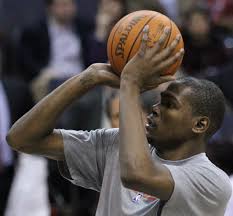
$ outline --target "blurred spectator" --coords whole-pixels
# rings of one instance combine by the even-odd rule
[[[232,189],[233,187],[233,157],[232,159],[233,151],[233,129],[232,125],[233,119],[233,111],[231,106],[227,105],[227,107],[224,119],[222,126],[218,132],[214,135],[210,141],[207,146],[207,155],[212,162],[217,166],[226,172],[230,177],[232,184]],[[227,207],[227,209],[225,213],[225,216],[232,216],[233,214],[233,195],[232,195]]]
[[[7,204],[9,192],[10,190],[14,175],[14,171],[16,163],[16,153],[11,150],[7,144],[5,138],[7,131],[13,123],[32,107],[32,98],[28,89],[26,85],[18,80],[6,78],[1,76],[3,74],[1,61],[5,58],[3,50],[1,48],[5,43],[3,40],[4,37],[1,37],[0,39],[0,183],[0,215],[4,215],[5,209]]]
[[[91,51],[89,53],[89,63],[91,64],[97,62],[106,62],[108,61],[107,52],[107,42],[109,34],[116,22],[119,21],[122,16],[126,15],[127,10],[125,0],[113,0],[105,1],[107,0],[104,0],[100,1],[97,13],[95,24],[95,29],[94,34],[89,34],[88,40],[89,42],[89,46],[91,47]]]
[[[233,1],[231,0],[208,0],[208,4],[210,8],[212,17],[214,22],[218,25],[229,28],[229,29],[233,30],[233,24],[232,26],[233,20]]]
[[[8,204],[6,210],[5,216],[17,216],[21,215],[26,216],[51,216],[51,211],[49,201],[48,193],[47,174],[48,173],[47,166],[47,160],[42,157],[25,154],[18,154],[18,160],[15,172],[14,180],[13,180],[8,200]]]
[[[46,19],[41,20],[40,22],[33,26],[26,28],[22,33],[19,50],[19,55],[20,71],[21,75],[26,81],[30,81],[42,74],[42,71],[45,71],[44,74],[49,74],[56,77],[69,77],[80,72],[84,67],[88,65],[88,41],[86,41],[86,35],[93,30],[93,26],[91,26],[87,23],[83,23],[76,19],[76,6],[73,0],[46,0],[47,6],[47,14]]]
[[[181,21],[181,25],[184,20],[185,22],[187,12],[191,10],[193,8],[200,5],[203,5],[203,2],[206,0],[188,0],[190,1],[184,0],[176,0],[178,1],[179,9],[179,14]]]
[[[166,12],[166,15],[172,19],[172,20],[178,24],[179,22],[179,7],[178,0],[158,0],[163,7],[165,12]]]
[[[138,0],[126,0],[127,7],[129,12],[131,12],[139,10],[152,10],[160,12],[164,14],[165,14],[165,11],[159,0],[146,0],[142,1]]]
[[[229,58],[226,51],[225,47],[221,39],[219,38],[214,25],[213,24],[210,17],[209,10],[205,8],[201,7],[195,7],[186,13],[184,24],[182,31],[183,38],[184,40],[186,53],[185,53],[183,61],[183,67],[186,73],[194,76],[202,71],[206,70],[210,70],[216,69],[221,66],[229,62]]]
[[[98,41],[106,41],[111,30],[116,23],[117,22],[125,15],[127,14],[127,9],[126,0],[113,0],[105,1],[107,0],[102,0],[100,3],[96,19],[96,28],[95,35]]]
[[[119,126],[119,94],[119,90],[111,89],[109,93],[106,97],[105,104],[105,112],[110,124],[110,127],[113,128],[118,128]]]

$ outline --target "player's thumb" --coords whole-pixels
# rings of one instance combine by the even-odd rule
[[[175,77],[170,75],[166,75],[168,76],[161,76],[159,80],[159,84],[160,84],[173,81],[175,80]]]

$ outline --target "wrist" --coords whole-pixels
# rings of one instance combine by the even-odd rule
[[[99,74],[97,69],[91,65],[92,66],[90,66],[85,70],[84,70],[83,74],[89,79],[86,79],[90,81],[88,82],[93,85],[98,85],[102,84],[103,80],[101,78],[100,74]]]
[[[124,74],[121,74],[121,83],[127,83],[128,85],[132,85],[136,87],[136,86],[140,88],[140,84],[136,76],[133,76],[131,72],[131,74],[122,73]]]
[[[137,80],[125,75],[124,74],[121,78],[121,82],[120,85],[122,90],[133,90],[131,91],[136,92],[140,93],[140,86]]]

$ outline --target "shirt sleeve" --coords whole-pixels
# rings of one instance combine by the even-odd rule
[[[233,214],[233,194],[232,194],[229,202],[228,203],[225,214],[224,216],[232,216]],[[233,174],[231,177],[231,181],[232,191],[233,189]]]
[[[105,165],[107,158],[113,153],[116,146],[117,142],[115,141],[118,133],[118,129],[98,129],[100,130],[86,131],[60,130],[63,137],[65,160],[66,161],[58,162],[58,166],[61,174],[66,178],[72,182],[72,183],[82,187],[95,190],[100,191],[102,183],[104,173]]]
[[[193,215],[203,215],[204,212],[206,216],[207,215],[223,215],[228,201],[230,197],[231,193],[231,188],[228,176],[220,170],[218,171],[207,168],[209,167],[182,166],[166,165],[170,172],[173,178],[175,184],[173,192],[165,207],[165,208],[172,208],[176,211],[180,212],[180,215],[187,215],[188,212]]]

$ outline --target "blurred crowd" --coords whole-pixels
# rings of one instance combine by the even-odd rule
[[[177,76],[191,75],[195,77],[208,79],[216,83],[222,90],[226,98],[226,115],[221,129],[216,133],[207,146],[207,155],[213,162],[227,173],[233,181],[233,88],[231,83],[233,79],[233,0],[96,0],[20,0],[0,0],[0,216],[75,216],[79,215],[88,216],[94,215],[98,199],[98,193],[72,185],[61,177],[58,171],[56,162],[45,159],[38,156],[31,156],[12,151],[6,143],[5,136],[9,128],[14,122],[51,91],[70,77],[82,72],[86,67],[96,62],[107,62],[106,46],[109,33],[116,22],[123,16],[130,12],[145,9],[158,11],[166,15],[175,21],[181,31],[185,45],[185,55]],[[89,130],[104,127],[119,127],[119,91],[103,87],[96,87],[68,109],[58,121],[57,127],[68,129],[83,130]],[[142,94],[142,105],[145,116],[150,112],[151,105],[159,101],[160,93],[166,86],[159,87],[161,88]],[[233,201],[228,208],[226,216],[233,215]]]

